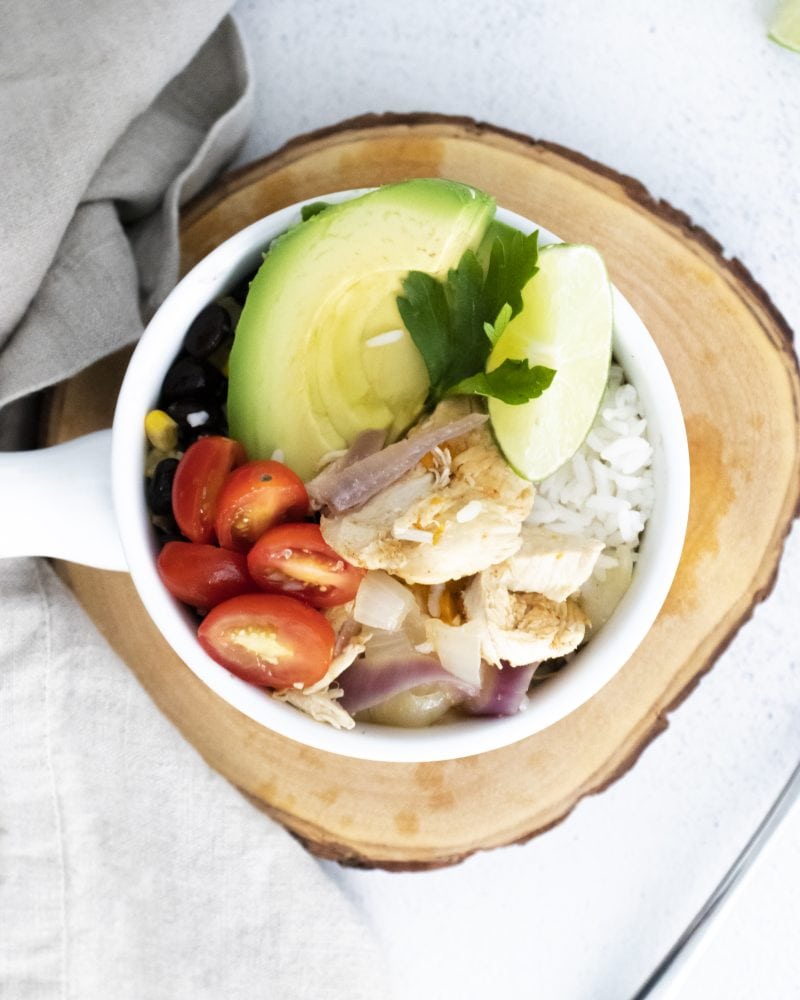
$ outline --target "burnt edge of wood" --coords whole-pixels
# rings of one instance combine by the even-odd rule
[[[766,291],[738,258],[725,256],[722,244],[684,212],[663,199],[655,199],[641,182],[568,147],[464,116],[453,116],[425,112],[403,113],[366,114],[296,136],[274,152],[225,175],[211,191],[199,194],[183,209],[186,224],[212,207],[219,199],[221,191],[236,191],[250,182],[250,178],[311,143],[345,133],[384,127],[412,128],[419,125],[438,125],[459,128],[477,137],[487,134],[503,137],[527,147],[548,150],[616,183],[629,198],[697,243],[711,254],[736,285],[742,286],[753,296],[781,336],[780,347],[800,380],[800,368],[794,348],[793,331]],[[426,861],[400,861],[367,856],[347,845],[334,841],[317,840],[300,834],[291,827],[292,817],[243,791],[248,798],[283,826],[314,855],[349,867],[403,872],[426,871],[458,864],[482,850],[524,844],[564,822],[583,798],[601,793],[627,773],[654,739],[669,727],[668,717],[693,691],[775,586],[785,542],[794,520],[800,517],[800,492],[793,511],[777,541],[772,571],[763,587],[756,591],[751,602],[708,656],[685,687],[658,713],[652,725],[639,742],[602,783],[579,794],[573,804],[551,822],[520,837],[486,848],[476,848]]]

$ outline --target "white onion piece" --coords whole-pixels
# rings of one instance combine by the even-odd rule
[[[437,619],[426,622],[426,631],[428,639],[432,644],[443,666],[447,671],[473,687],[479,688],[481,684],[481,649],[482,627],[480,622],[474,621],[458,626],[451,626]]]
[[[415,652],[411,641],[405,629],[394,631],[388,631],[380,629],[376,629],[371,632],[367,645],[368,649],[368,658],[370,663],[379,664],[387,662],[395,662],[404,658],[413,658]]]
[[[391,631],[398,631],[411,610],[417,607],[415,598],[408,588],[382,571],[373,571],[367,573],[361,583],[356,595],[353,616],[356,621],[368,627]]]

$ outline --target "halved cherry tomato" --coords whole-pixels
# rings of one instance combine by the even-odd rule
[[[216,520],[217,537],[223,547],[246,552],[266,530],[286,519],[300,519],[308,513],[309,507],[308,495],[301,479],[291,470],[279,462],[267,460],[247,462],[234,471],[225,482],[219,497]]]
[[[207,610],[224,601],[242,594],[255,592],[257,588],[249,575],[245,555],[206,544],[176,541],[167,543],[158,555],[157,566],[160,577],[171,594],[179,600],[196,608]]]
[[[208,543],[214,540],[214,524],[217,508],[218,498],[224,482],[232,469],[245,461],[246,455],[243,446],[238,442],[222,436],[207,436],[200,439],[189,447],[176,468],[172,489],[173,513],[182,533],[193,542]]]
[[[210,656],[240,678],[261,687],[284,688],[298,684],[309,686],[324,676],[332,660],[335,641],[333,628],[320,612],[293,598],[263,593],[236,597],[222,603],[210,611],[199,627],[198,641]]]
[[[251,576],[260,587],[274,593],[283,593],[300,598],[319,608],[327,608],[346,603],[354,598],[365,571],[347,562],[326,543],[318,525],[308,523],[280,525],[269,530],[258,540],[248,555],[248,566]]]

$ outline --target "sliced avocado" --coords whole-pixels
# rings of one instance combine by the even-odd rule
[[[280,448],[287,464],[305,479],[314,475],[324,454],[347,447],[363,429],[386,428],[390,440],[396,439],[419,416],[429,388],[425,366],[403,325],[395,302],[408,271],[421,270],[441,277],[458,262],[465,249],[478,247],[494,215],[494,199],[463,184],[437,179],[418,179],[386,186],[355,199],[325,208],[275,241],[251,285],[237,328],[229,365],[228,417],[231,435],[241,441],[251,459],[268,457]],[[371,338],[394,331],[403,332],[373,346]]]

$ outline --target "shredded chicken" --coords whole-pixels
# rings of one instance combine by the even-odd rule
[[[559,534],[537,526],[526,524],[522,526],[522,543],[520,549],[496,569],[500,580],[509,590],[516,592],[533,592],[541,594],[555,602],[561,602],[581,588],[592,573],[598,558],[604,547],[601,541]]]
[[[479,623],[482,629],[481,654],[486,661],[498,665],[504,662],[514,666],[520,666],[564,655],[574,650],[583,639],[589,621],[574,599],[556,603],[541,594],[510,591],[495,568],[479,573],[465,591],[462,600],[467,620]]]
[[[489,430],[483,425],[447,443],[447,448],[427,462],[423,461],[359,509],[336,517],[322,517],[321,528],[325,540],[344,558],[355,565],[370,569],[382,569],[410,583],[434,584],[467,577],[514,555],[521,543],[521,528],[533,505],[534,487],[511,470],[498,450]],[[459,399],[442,402],[427,421],[420,424],[409,437],[433,425],[447,423],[469,412],[471,402]]]
[[[326,688],[348,668],[365,649],[370,635],[360,637],[360,641],[352,641],[345,645],[341,652],[334,656],[326,673],[320,680],[303,690],[308,694],[313,694]]]
[[[352,600],[342,605],[337,605],[327,609],[323,613],[333,629],[336,636],[334,655],[341,654],[350,641],[358,637],[362,630],[362,625],[354,620],[353,614],[356,601]]]
[[[333,628],[336,635],[333,658],[324,676],[318,681],[302,690],[306,694],[314,694],[325,689],[349,667],[365,649],[371,635],[353,618],[354,600],[345,604],[326,609],[325,616]]]
[[[337,701],[344,694],[340,688],[332,688],[311,692],[288,688],[273,692],[273,697],[290,704],[317,721],[327,723],[338,729],[352,729],[356,723],[349,714]]]
[[[430,452],[431,458],[431,468],[434,478],[434,485],[437,487],[444,487],[448,485],[451,475],[452,456],[448,448],[444,448],[437,446]]]

